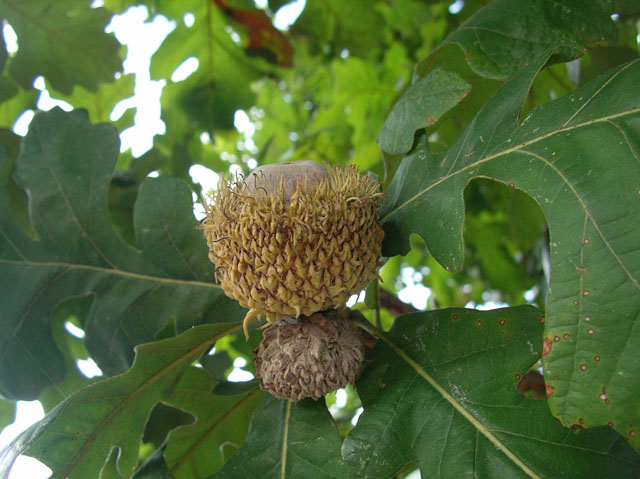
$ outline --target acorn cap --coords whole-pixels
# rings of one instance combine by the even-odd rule
[[[209,257],[216,267],[216,277],[227,295],[239,301],[240,305],[249,309],[244,324],[245,335],[249,320],[255,316],[265,316],[270,324],[287,316],[310,315],[321,310],[343,306],[351,295],[364,289],[369,281],[377,277],[383,232],[377,218],[382,194],[378,192],[378,182],[359,174],[356,168],[325,167],[314,162],[306,161],[262,166],[244,180],[223,181],[213,196],[211,204],[204,203],[207,215],[201,226],[210,249]]]
[[[330,392],[354,383],[358,377],[364,357],[364,346],[359,330],[354,327],[349,320],[349,309],[340,312],[331,310],[297,318],[288,317],[277,322],[265,330],[262,342],[254,352],[254,363],[257,377],[262,381],[262,388],[270,393],[275,397],[295,401],[308,397],[318,399]]]

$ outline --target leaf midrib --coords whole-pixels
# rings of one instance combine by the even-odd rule
[[[291,412],[292,403],[289,399],[287,402],[284,421],[283,428],[283,442],[281,454],[281,463],[280,478],[285,479],[286,477],[287,454],[288,450],[288,434]]]
[[[374,336],[379,338],[399,356],[424,379],[461,415],[472,424],[475,429],[484,436],[528,476],[532,479],[543,479],[530,468],[514,453],[487,427],[469,412],[454,398],[432,377],[416,362],[410,357],[398,346],[386,336],[366,321],[360,320],[356,320],[357,325],[361,327]]]
[[[567,127],[563,127],[525,142],[513,147],[478,160],[440,178],[415,194],[410,198],[396,207],[379,220],[382,223],[388,221],[390,217],[409,205],[425,194],[431,189],[468,170],[495,159],[513,153],[522,153],[536,158],[537,160],[542,161],[548,166],[552,166],[553,171],[561,178],[564,183],[568,185],[594,226],[599,236],[620,267],[639,292],[640,290],[640,283],[626,266],[620,257],[614,250],[595,220],[587,208],[584,202],[576,190],[558,168],[552,165],[549,161],[538,155],[534,154],[524,149],[528,146],[558,134],[568,131],[602,122],[610,122],[611,119],[619,118],[637,113],[640,113],[640,108],[636,108],[616,114],[608,115],[603,117]]]
[[[403,209],[415,201],[433,188],[457,175],[482,164],[508,154],[521,151],[521,149],[558,134],[594,124],[637,113],[640,113],[640,108],[635,108],[621,113],[606,116],[567,127],[563,127],[525,142],[513,147],[480,159],[475,162],[469,164],[452,173],[445,175],[424,188],[386,214],[385,216],[380,218],[381,223],[388,221],[390,217],[396,214],[399,210]]]
[[[17,7],[15,3],[9,0],[3,0],[2,2],[10,9],[12,9],[18,16],[22,18],[25,23],[29,23],[43,32],[46,36],[55,38],[72,52],[79,52],[95,66],[99,67],[104,63],[101,58],[96,57],[92,54],[92,50],[85,48],[77,48],[80,46],[70,41],[57,30],[52,29],[43,24],[24,11]],[[108,72],[106,73],[109,75],[112,73]]]
[[[215,289],[221,289],[221,286],[217,284],[191,280],[183,280],[172,278],[167,278],[136,273],[116,268],[109,268],[90,265],[59,262],[45,262],[24,260],[23,261],[0,259],[0,264],[8,264],[20,266],[27,266],[49,268],[65,268],[71,270],[92,271],[104,274],[111,274],[145,281],[149,281],[168,284],[194,286]]]
[[[626,266],[620,257],[613,248],[611,244],[602,231],[589,210],[586,204],[574,186],[562,172],[559,168],[542,156],[526,150],[522,150],[520,153],[531,156],[542,162],[558,175],[559,178],[564,182],[574,195],[581,206],[585,214],[585,217],[590,220],[598,235],[616,261],[636,288],[640,291],[640,284],[637,279],[633,276],[630,270]],[[581,287],[579,291],[583,291]]]

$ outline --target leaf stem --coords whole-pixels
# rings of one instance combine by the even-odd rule
[[[375,327],[381,330],[382,328],[380,313],[380,291],[379,282],[376,278],[374,281],[374,298],[375,302],[374,315],[374,323]]]

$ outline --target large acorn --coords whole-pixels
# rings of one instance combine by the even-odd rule
[[[275,397],[296,401],[308,397],[318,399],[328,393],[354,383],[359,374],[364,355],[364,346],[360,331],[349,321],[349,309],[340,311],[332,310],[315,313],[310,316],[290,317],[284,318],[268,328],[264,333],[263,340],[254,352],[254,363],[257,377],[262,381],[262,387]]]
[[[378,220],[381,195],[378,191],[378,182],[359,173],[355,167],[325,167],[311,160],[262,166],[258,168],[245,179],[221,182],[210,203],[205,205],[207,215],[202,225],[209,249],[209,257],[216,267],[216,277],[227,295],[249,310],[242,324],[246,335],[250,319],[265,316],[270,324],[288,316],[309,316],[321,310],[343,307],[350,296],[366,287],[369,281],[377,277],[383,232]]]

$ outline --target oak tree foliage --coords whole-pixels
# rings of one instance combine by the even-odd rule
[[[47,415],[0,451],[0,477],[7,477],[18,454],[35,457],[52,469],[54,478],[375,478],[430,477],[533,478],[640,477],[640,203],[640,66],[638,44],[640,5],[636,0],[510,0],[441,2],[432,0],[307,0],[302,13],[286,32],[273,27],[273,19],[287,2],[270,0],[258,8],[251,0],[102,0],[0,0],[0,18],[16,33],[18,48],[8,48],[6,26],[0,41],[0,424],[12,423],[16,400],[41,400]],[[301,159],[355,166],[380,178],[386,197],[379,216],[385,231],[381,276],[356,303],[373,338],[360,380],[336,396],[292,403],[267,396],[255,381],[230,381],[232,370],[252,371],[251,354],[262,334],[256,328],[247,343],[240,330],[244,310],[225,296],[216,281],[196,215],[201,187],[188,171],[197,164],[222,174],[252,171],[257,165]],[[133,94],[135,78],[122,72],[127,50],[105,26],[131,8],[144,8],[150,21],[163,15],[173,27],[150,60],[150,78],[164,81],[160,105],[166,130],[141,157],[120,149],[119,134],[134,124],[134,109],[111,119],[113,107]],[[34,81],[72,108],[40,112]],[[251,137],[233,127],[237,110],[243,110],[256,128]],[[89,357],[102,369],[103,377],[85,378],[76,365]],[[172,81],[173,72],[190,57],[199,67],[185,79]],[[36,112],[24,137],[13,132],[15,121],[27,111]],[[426,306],[414,302],[428,293]]]

